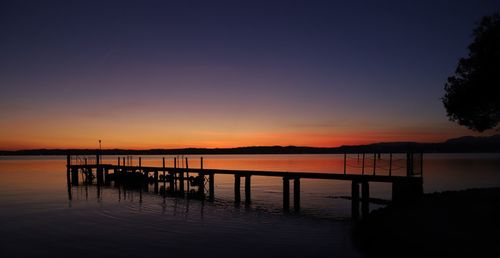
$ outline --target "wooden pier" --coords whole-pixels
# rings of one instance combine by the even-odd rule
[[[361,204],[361,215],[366,216],[369,212],[369,182],[383,182],[392,184],[392,202],[402,202],[417,198],[423,194],[422,153],[407,153],[406,158],[406,176],[392,176],[392,154],[390,154],[389,167],[389,174],[376,174],[376,161],[380,154],[373,154],[373,173],[365,173],[365,154],[357,155],[358,164],[362,156],[361,174],[348,174],[347,169],[349,160],[348,156],[344,154],[344,171],[339,173],[297,172],[246,170],[209,169],[203,167],[203,158],[201,158],[200,168],[189,168],[186,157],[186,167],[177,167],[177,161],[174,157],[174,167],[165,167],[165,158],[162,158],[162,166],[142,166],[142,159],[138,157],[138,164],[134,166],[132,156],[117,158],[116,164],[102,164],[100,155],[84,158],[67,156],[67,184],[79,185],[79,175],[82,175],[83,183],[91,183],[95,180],[98,185],[122,184],[128,183],[135,184],[154,184],[154,192],[159,193],[159,184],[163,185],[163,194],[168,194],[180,196],[193,196],[203,199],[207,197],[209,201],[213,201],[215,197],[215,175],[234,175],[234,198],[236,203],[241,203],[241,177],[245,182],[245,204],[249,204],[251,200],[251,178],[255,176],[278,177],[283,179],[283,208],[286,213],[290,208],[290,181],[293,180],[293,207],[296,211],[300,210],[300,179],[338,180],[351,181],[352,213],[352,218],[358,218],[360,214],[360,202]]]

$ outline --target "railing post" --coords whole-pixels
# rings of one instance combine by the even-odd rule
[[[365,153],[363,153],[362,156],[362,175],[364,175],[365,160]]]
[[[346,173],[346,160],[347,156],[345,152],[344,154],[344,176]]]
[[[389,156],[389,176],[392,176],[392,153],[390,153]]]
[[[376,173],[376,153],[374,153],[373,160],[373,175],[377,174]]]

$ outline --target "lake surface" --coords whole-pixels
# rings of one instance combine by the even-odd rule
[[[350,196],[350,183],[341,181],[313,180],[301,180],[301,213],[284,214],[281,209],[282,201],[282,182],[280,178],[252,177],[252,205],[234,206],[233,177],[220,175],[215,176],[215,199],[214,203],[173,197],[163,197],[150,192],[134,191],[116,187],[76,186],[68,188],[66,182],[66,157],[53,156],[21,157],[0,157],[0,257],[140,257],[154,255],[181,257],[285,257],[364,257],[351,241],[350,200],[339,197]],[[425,154],[423,163],[424,191],[429,192],[500,186],[500,154]],[[343,155],[205,155],[204,168],[288,171],[343,172]],[[391,199],[391,185],[382,183],[371,183],[370,195],[376,198]],[[401,157],[395,156],[392,174],[404,175],[407,171],[400,161]],[[161,156],[142,156],[142,165],[161,165]],[[351,156],[347,168],[348,173],[361,173],[356,158]],[[200,167],[200,156],[189,155],[189,167]],[[381,160],[374,173],[387,175],[388,169]],[[104,163],[116,163],[117,156],[104,157]],[[166,156],[168,166],[173,166],[173,156]],[[373,173],[373,167],[366,166],[365,173]],[[371,210],[380,207],[371,203]]]

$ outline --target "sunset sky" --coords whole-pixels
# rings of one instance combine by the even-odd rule
[[[459,58],[466,55],[475,23],[483,16],[500,10],[500,1],[474,0],[464,1],[157,1],[0,1],[0,149],[57,148],[96,148],[100,138],[104,148],[133,148],[228,147],[262,145],[338,146],[345,144],[360,144],[383,141],[408,141],[433,142],[474,133],[449,121],[440,99],[444,93],[443,84],[453,72]]]

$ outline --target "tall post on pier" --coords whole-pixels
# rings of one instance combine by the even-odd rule
[[[299,211],[300,209],[300,179],[301,178],[298,177],[294,178],[294,207],[295,211]]]
[[[237,174],[233,175],[235,176],[234,193],[235,197],[235,203],[240,203],[241,201],[240,188],[241,180],[241,176]]]
[[[139,168],[143,167],[142,166],[142,159],[143,158],[139,157]]]
[[[245,178],[245,204],[247,205],[251,203],[251,177],[250,175],[246,175]]]
[[[361,206],[362,216],[364,217],[368,216],[369,212],[369,185],[368,181],[363,181],[362,184],[362,190],[361,188],[362,194],[362,208]]]
[[[352,183],[352,194],[351,207],[352,205],[351,215],[353,219],[357,219],[359,216],[359,184],[358,182],[353,180]]]
[[[290,191],[289,182],[289,178],[287,177],[283,177],[283,208],[285,212],[288,212],[289,210]]]

